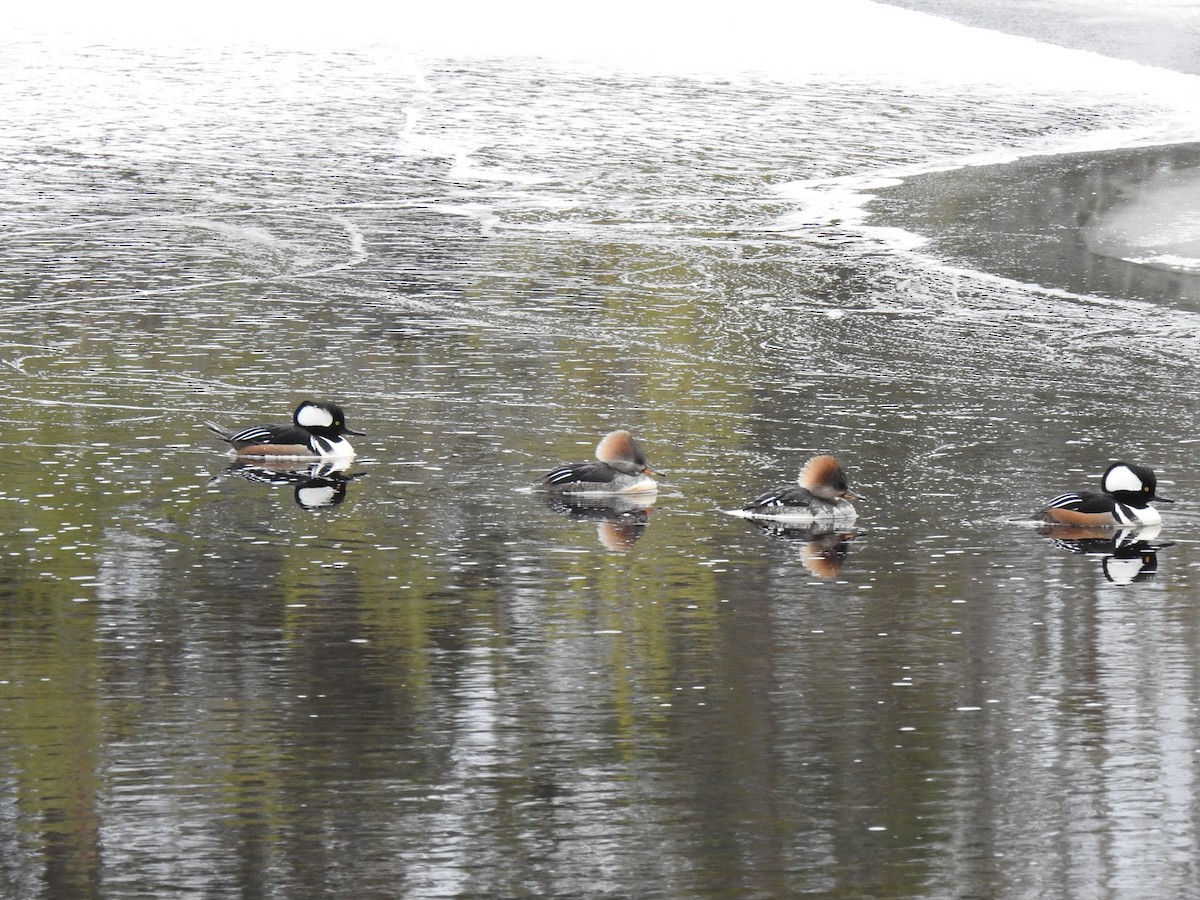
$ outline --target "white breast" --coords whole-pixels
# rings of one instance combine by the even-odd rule
[[[319,456],[324,459],[347,458],[355,456],[356,452],[349,442],[343,438],[331,439],[314,435],[311,440]]]

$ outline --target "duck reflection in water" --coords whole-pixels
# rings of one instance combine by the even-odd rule
[[[847,477],[839,461],[832,455],[822,454],[810,458],[801,469],[796,483],[777,487],[762,493],[740,509],[723,510],[728,514],[755,522],[763,533],[800,542],[802,563],[813,575],[826,579],[836,577],[840,572],[848,551],[847,543],[855,537],[854,527],[858,513],[850,501],[863,498],[850,489]]]
[[[1157,552],[1171,546],[1173,542],[1156,542],[1161,526],[1156,524],[1140,528],[1116,529],[1059,525],[1043,525],[1038,529],[1039,533],[1047,537],[1057,546],[1070,552],[1101,557],[1102,572],[1109,582],[1123,585],[1146,582],[1155,578],[1158,564]]]
[[[841,571],[849,551],[849,543],[855,539],[857,532],[848,530],[834,531],[815,525],[799,526],[774,521],[754,520],[760,532],[775,538],[795,542],[799,547],[801,564],[814,576],[827,580],[837,577]]]
[[[546,498],[547,506],[570,519],[596,521],[599,540],[606,549],[615,552],[628,552],[642,536],[649,521],[656,495],[651,493],[638,495],[612,496],[607,497],[564,494],[551,495]]]
[[[363,473],[349,474],[347,470],[353,459],[345,458],[303,465],[293,462],[258,460],[253,462],[239,461],[232,463],[219,477],[236,477],[262,484],[293,487],[295,503],[304,509],[313,510],[336,506],[345,501],[348,483]]]

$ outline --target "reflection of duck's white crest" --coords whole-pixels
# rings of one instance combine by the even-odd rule
[[[347,474],[353,458],[325,460],[311,463],[301,463],[294,461],[273,460],[237,461],[230,465],[219,477],[237,477],[248,481],[275,486],[290,486],[294,488],[294,498],[297,504],[305,509],[312,510],[338,505],[345,499],[347,484],[359,475]]]
[[[1102,561],[1102,570],[1107,580],[1115,584],[1124,585],[1148,581],[1154,578],[1157,570],[1157,554],[1150,551],[1143,553],[1126,557],[1111,556],[1105,557]]]
[[[1051,539],[1055,546],[1073,553],[1101,556],[1101,569],[1106,579],[1115,584],[1126,585],[1145,582],[1154,579],[1158,566],[1157,552],[1171,546],[1172,542],[1155,542],[1161,531],[1161,522],[1136,528],[1113,528],[1052,525],[1040,527],[1038,532]]]
[[[311,510],[337,505],[345,499],[346,487],[346,481],[335,482],[331,481],[319,482],[315,481],[310,484],[297,486],[294,493],[296,503],[303,508]]]

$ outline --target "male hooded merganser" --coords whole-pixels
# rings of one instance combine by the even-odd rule
[[[1144,466],[1117,461],[1104,472],[1101,481],[1102,493],[1088,491],[1065,493],[1052,499],[1046,507],[1035,514],[1035,519],[1046,522],[1089,527],[1131,526],[1152,525],[1162,522],[1160,513],[1148,504],[1154,501],[1172,503],[1172,499],[1156,496],[1156,477],[1152,470]]]
[[[235,455],[241,457],[260,457],[277,459],[346,458],[356,455],[353,448],[343,435],[363,435],[364,433],[347,428],[342,407],[332,404],[304,401],[295,409],[292,425],[255,425],[234,433],[212,422],[205,422],[208,429],[232,445]]]
[[[848,524],[856,518],[856,512],[850,500],[862,498],[850,491],[847,478],[838,460],[833,455],[817,455],[808,460],[799,473],[798,484],[780,487],[764,493],[733,514],[746,518],[801,524]]]
[[[543,478],[543,489],[557,493],[601,495],[657,492],[658,484],[649,476],[662,474],[648,468],[644,454],[628,430],[616,430],[605,436],[598,444],[595,453],[598,462],[583,462],[559,466]]]

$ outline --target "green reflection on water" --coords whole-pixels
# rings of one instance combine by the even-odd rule
[[[331,216],[320,198],[265,215],[210,213],[207,224],[142,220],[80,238],[59,232],[6,269],[5,486],[0,496],[5,681],[0,690],[5,816],[20,825],[10,881],[73,895],[162,888],[219,893],[456,893],[463,896],[627,894],[653,883],[663,896],[912,895],[992,890],[1001,876],[1023,893],[1087,880],[1056,859],[1038,879],[1043,832],[1069,832],[1064,795],[1085,807],[1129,787],[1095,760],[1101,722],[1132,752],[1149,736],[1120,719],[1123,683],[1126,614],[1089,561],[1066,558],[999,520],[1109,453],[1110,434],[1133,435],[1128,450],[1167,447],[1180,471],[1191,399],[1179,373],[1138,365],[1141,379],[1081,383],[1065,359],[1078,343],[1046,296],[1002,292],[760,228],[782,208],[774,200],[513,214],[560,230],[486,232],[477,220],[440,213],[461,195],[380,205],[375,185]],[[343,505],[301,510],[289,490],[222,476],[227,462],[199,422],[279,420],[310,393],[341,400],[367,436]],[[796,472],[808,452],[844,452],[873,500],[843,570],[822,582],[805,566],[802,548],[715,513]],[[589,456],[598,437],[616,424],[632,427],[669,477],[647,522],[615,541],[598,522],[564,517],[526,490],[554,462]],[[1186,573],[1141,593],[1145,654],[1172,664],[1136,672],[1157,689],[1190,684],[1189,632]],[[1004,852],[1024,861],[1012,877],[996,870]],[[1104,819],[1082,817],[1081,831],[1112,829]],[[1028,697],[1066,698],[1051,713]]]

